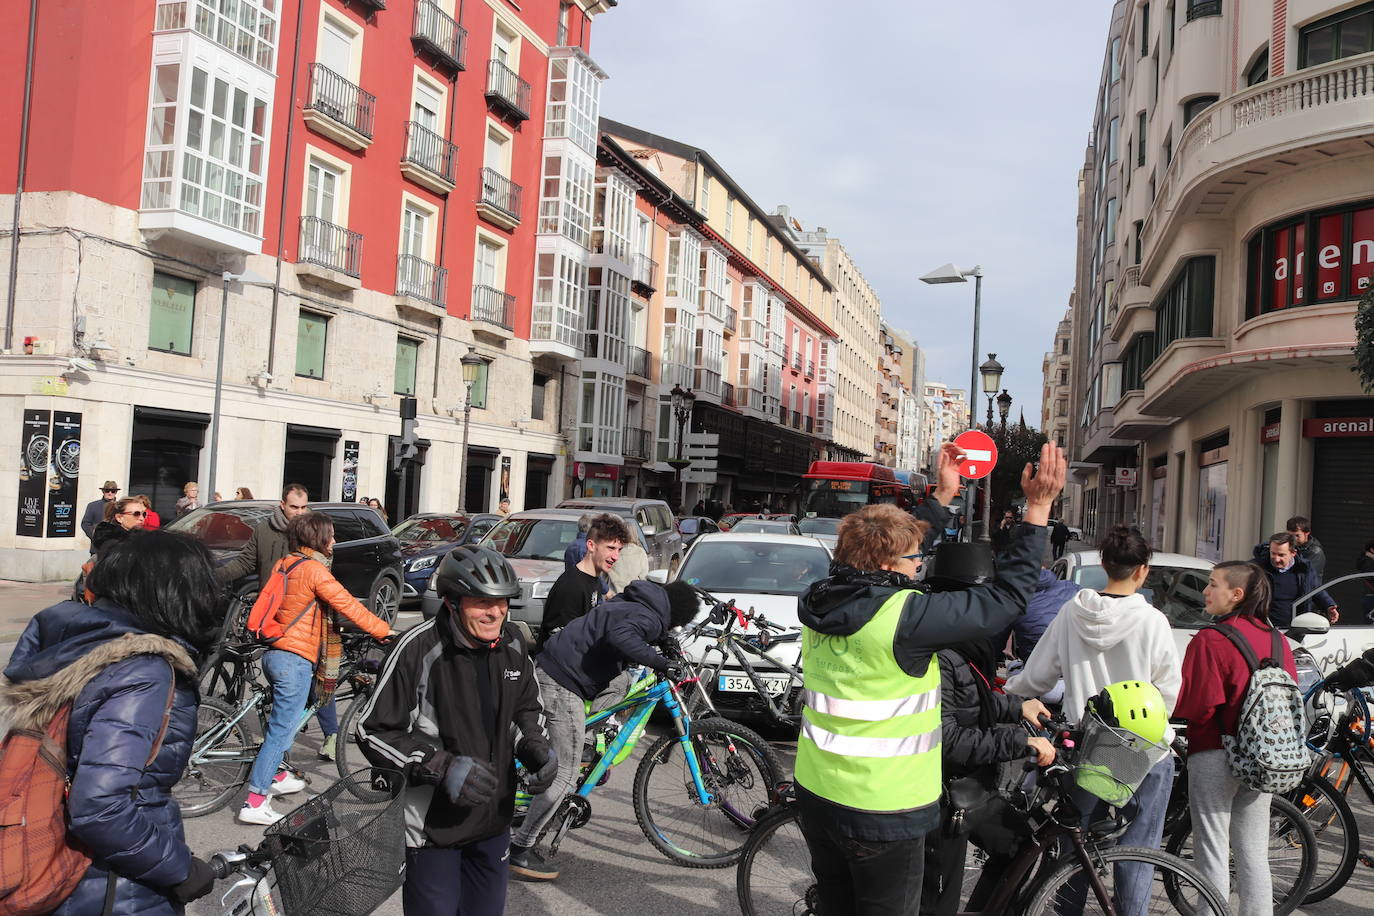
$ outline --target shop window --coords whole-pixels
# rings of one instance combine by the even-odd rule
[[[182,355],[191,355],[196,282],[160,272],[154,272],[151,298],[148,349]]]
[[[1314,23],[1300,30],[1299,39],[1299,68],[1306,68],[1365,53],[1374,50],[1374,2],[1350,9]]]
[[[1251,238],[1248,247],[1246,315],[1252,317],[1289,307],[1357,298],[1369,290],[1374,280],[1374,201],[1368,200],[1344,207],[1312,212],[1264,227]]]
[[[304,377],[319,379],[324,378],[327,343],[328,316],[302,310],[299,315],[295,375]]]
[[[416,382],[420,341],[405,337],[397,337],[394,388],[394,393],[401,395],[412,396],[416,394]]]

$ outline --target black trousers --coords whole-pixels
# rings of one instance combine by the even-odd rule
[[[925,876],[921,893],[921,916],[951,916],[958,913],[969,841],[967,835],[955,837],[943,835],[943,831],[936,831],[926,837],[925,858]]]
[[[508,880],[509,830],[498,835],[457,848],[420,848],[407,850],[407,868],[402,894],[404,916],[500,916],[505,908]]]
[[[859,840],[839,834],[824,818],[809,817],[803,809],[800,825],[811,856],[812,871],[816,879],[821,916],[918,916],[924,868],[924,838],[889,841]]]

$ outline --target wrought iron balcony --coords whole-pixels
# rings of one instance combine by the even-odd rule
[[[470,319],[474,321],[482,321],[508,329],[513,331],[515,297],[501,290],[485,285],[478,284],[473,286],[473,293]]]
[[[632,284],[642,287],[650,292],[656,290],[658,285],[658,263],[646,254],[634,254]]]
[[[309,65],[311,80],[311,94],[305,110],[320,113],[370,142],[374,134],[374,112],[377,98],[318,62]]]
[[[509,216],[518,223],[520,219],[522,187],[490,167],[483,169],[481,173],[481,198],[479,203],[493,207]]]
[[[738,315],[738,311],[732,307],[727,307],[726,311],[725,324],[727,330],[734,333],[737,329],[739,320]]]
[[[397,262],[396,295],[401,296],[408,296],[420,299],[441,307],[445,305],[447,270],[413,255],[400,255]]]
[[[314,264],[343,273],[354,278],[359,278],[363,235],[315,217],[301,217],[301,228],[298,262]]]
[[[646,379],[651,381],[652,357],[648,350],[630,345],[627,349],[627,372],[631,375]]]
[[[814,377],[815,373],[815,361],[809,358],[806,362],[806,366],[805,375],[808,377]]]
[[[739,406],[736,399],[736,394],[735,385],[728,383],[723,383],[722,388],[722,406],[736,407]]]
[[[411,40],[416,46],[433,54],[440,62],[455,70],[466,70],[467,30],[431,0],[418,0],[415,10]]]
[[[531,103],[531,86],[514,71],[501,62],[493,59],[489,63],[487,88],[485,95],[489,102],[497,104],[518,120],[528,120]]]
[[[648,430],[631,426],[627,426],[624,431],[624,457],[645,460],[649,459],[652,440]]]
[[[406,121],[406,131],[405,162],[411,163],[424,169],[441,179],[450,186],[453,185],[458,147],[443,137],[414,121]]]
[[[1199,18],[1222,15],[1222,0],[1190,0],[1186,16],[1188,22]]]
[[[800,350],[799,350],[792,353],[791,360],[791,368],[799,371],[802,367],[802,355]]]
[[[802,428],[801,414],[800,411],[793,410],[791,413],[791,427],[798,429]]]

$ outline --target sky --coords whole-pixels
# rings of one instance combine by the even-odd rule
[[[1023,407],[1028,424],[1039,426],[1043,359],[1074,287],[1076,184],[1091,123],[1112,6],[1109,0],[957,0],[624,0],[594,21],[590,54],[610,76],[602,86],[601,115],[706,149],[766,212],[784,203],[807,230],[821,225],[842,242],[878,295],[889,323],[915,337],[927,355],[927,379],[966,389],[971,366],[973,283],[928,286],[917,278],[950,261],[966,270],[981,264],[984,273],[980,364],[990,351],[1007,367],[1003,383],[1013,397],[1012,420]]]

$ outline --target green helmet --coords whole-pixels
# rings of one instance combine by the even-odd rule
[[[1154,744],[1162,744],[1168,725],[1168,709],[1160,692],[1152,683],[1130,680],[1108,685],[1087,701],[1087,710],[1096,715],[1105,723],[1118,729],[1132,733]]]

